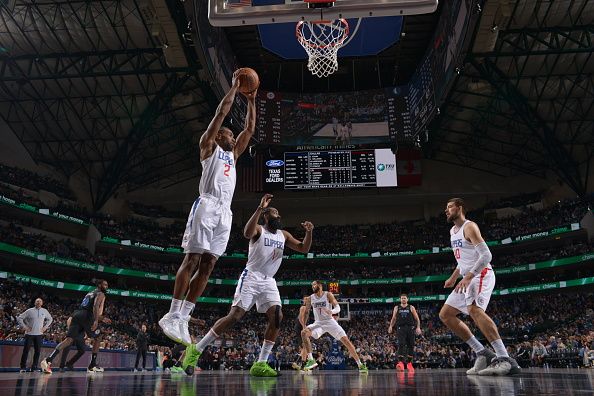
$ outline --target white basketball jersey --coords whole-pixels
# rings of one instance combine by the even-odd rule
[[[283,256],[285,241],[285,237],[281,230],[277,230],[275,234],[268,231],[262,226],[262,232],[259,238],[255,242],[249,241],[248,261],[246,267],[250,271],[254,271],[270,277],[274,277],[280,266]]]
[[[475,248],[464,236],[464,227],[469,221],[467,219],[455,233],[455,226],[451,228],[450,232],[451,238],[451,245],[453,252],[458,264],[458,267],[462,276],[465,276],[476,263],[479,257],[479,255]],[[488,263],[487,268],[493,268]]]
[[[314,313],[314,318],[315,322],[322,321],[334,320],[332,316],[324,312],[324,308],[331,310],[333,309],[329,301],[327,295],[326,290],[320,298],[315,293],[310,296],[311,305]]]
[[[202,175],[200,181],[199,190],[201,196],[207,194],[227,203],[230,207],[236,183],[236,171],[233,151],[225,151],[217,145],[212,155],[201,162],[202,166]]]

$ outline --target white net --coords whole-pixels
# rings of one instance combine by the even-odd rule
[[[307,52],[309,59],[308,64],[308,68],[312,74],[320,77],[326,77],[338,70],[337,52],[342,47],[345,42],[349,32],[349,27],[348,23],[344,18],[331,21],[323,21],[311,22],[301,21],[297,24],[296,31],[296,35],[299,42]]]

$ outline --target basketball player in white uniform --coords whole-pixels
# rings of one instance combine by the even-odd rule
[[[256,91],[246,94],[248,104],[244,130],[235,139],[232,131],[222,125],[233,104],[240,82],[236,71],[232,80],[232,86],[220,103],[212,120],[200,141],[200,158],[202,166],[202,173],[199,188],[199,196],[191,207],[182,241],[185,257],[176,275],[173,297],[169,312],[158,322],[166,336],[175,341],[187,345],[191,344],[188,323],[197,298],[203,293],[210,275],[218,258],[225,252],[231,230],[232,214],[230,207],[236,182],[236,160],[246,149],[254,133],[256,116],[255,98]]]
[[[312,241],[313,224],[307,220],[300,224],[305,230],[305,238],[300,242],[288,232],[282,229],[280,221],[281,217],[277,209],[269,207],[273,195],[267,194],[261,200],[260,205],[244,227],[244,236],[250,240],[247,264],[240,277],[236,289],[231,309],[228,315],[218,320],[202,340],[196,344],[191,344],[186,350],[186,357],[182,365],[188,375],[192,375],[197,362],[204,349],[218,337],[234,325],[255,305],[259,313],[265,313],[268,321],[260,354],[257,362],[253,364],[249,374],[255,376],[275,377],[279,374],[268,365],[267,361],[279,332],[282,316],[280,295],[274,277],[280,266],[285,245],[294,250],[301,253],[309,252]]]
[[[356,362],[360,372],[365,373],[369,372],[366,365],[361,362],[354,346],[346,334],[344,330],[333,316],[340,312],[340,307],[332,292],[324,292],[322,283],[317,280],[312,282],[312,286],[313,294],[304,298],[305,308],[302,312],[303,318],[302,323],[306,323],[306,317],[312,307],[314,314],[314,322],[303,329],[301,333],[304,347],[308,355],[306,364],[303,370],[310,370],[318,366],[313,358],[310,337],[318,339],[327,332],[335,339],[341,342],[347,349],[350,355]]]
[[[474,366],[466,372],[470,375],[512,375],[521,372],[520,368],[515,360],[509,356],[498,332],[497,326],[485,312],[495,285],[495,276],[490,263],[492,256],[488,247],[482,237],[478,226],[465,218],[465,202],[459,198],[453,198],[447,202],[445,213],[448,221],[455,223],[450,232],[452,249],[458,265],[450,277],[443,286],[447,288],[454,286],[459,276],[464,276],[447,299],[439,314],[441,321],[472,348],[477,356]],[[456,316],[460,313],[469,315],[483,334],[489,341],[494,350],[495,354],[485,347],[471,332],[467,325]]]

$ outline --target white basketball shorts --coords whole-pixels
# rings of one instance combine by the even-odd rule
[[[468,316],[468,307],[474,303],[483,310],[486,311],[489,302],[495,285],[495,276],[493,270],[486,267],[481,273],[477,275],[472,279],[466,292],[462,293],[458,293],[454,291],[449,295],[445,303],[450,306],[457,309]]]
[[[242,273],[235,291],[232,306],[237,306],[243,309],[247,312],[255,305],[259,313],[266,313],[269,308],[276,305],[280,306],[282,305],[279,291],[274,278],[254,271],[250,271],[246,268]]]
[[[209,196],[200,196],[195,201],[189,214],[181,245],[185,253],[209,253],[218,258],[225,252],[229,239],[232,222],[232,213],[228,205],[213,197]]]
[[[341,340],[342,337],[346,336],[346,333],[336,320],[332,319],[327,321],[316,321],[306,327],[312,332],[312,337],[315,339],[319,339],[323,334],[328,333],[337,340]]]

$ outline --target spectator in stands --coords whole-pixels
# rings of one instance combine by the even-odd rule
[[[533,342],[532,357],[531,355],[532,365],[539,367],[544,367],[546,358],[549,355],[546,348],[541,341],[537,340]]]

